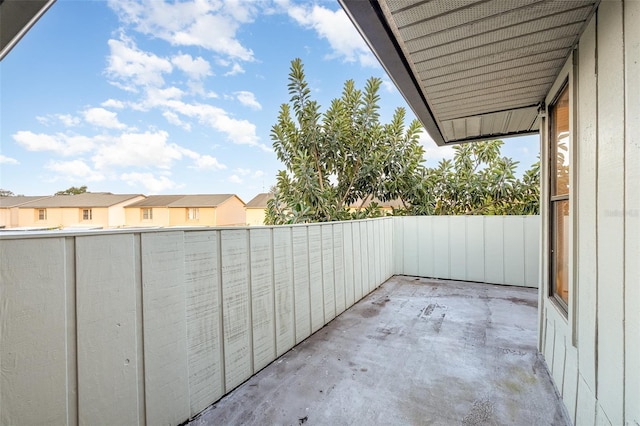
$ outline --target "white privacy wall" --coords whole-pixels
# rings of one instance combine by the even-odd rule
[[[0,238],[0,425],[91,425],[180,424],[201,411],[320,328],[393,275],[393,218],[378,219],[339,223],[290,226],[200,230],[165,230],[54,234]]]
[[[538,288],[540,237],[540,216],[409,216],[394,218],[394,246],[395,274],[481,282]]]

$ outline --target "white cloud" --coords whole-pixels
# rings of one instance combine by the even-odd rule
[[[236,174],[232,174],[228,179],[229,182],[239,184],[243,183],[243,179],[237,175]]]
[[[107,108],[121,109],[125,107],[125,104],[121,101],[112,99],[108,99],[108,100],[101,103],[101,106]]]
[[[289,16],[294,19],[297,23],[306,28],[315,30],[319,37],[328,41],[333,51],[329,58],[341,57],[348,62],[358,62],[364,66],[374,67],[378,65],[377,61],[343,10],[340,8],[335,11],[329,9],[321,6],[315,5],[311,7],[296,5],[289,5],[288,10]]]
[[[184,72],[190,77],[194,79],[200,79],[211,74],[211,68],[209,63],[201,57],[194,58],[190,55],[186,54],[182,54],[173,57],[171,60],[172,64]]]
[[[188,131],[192,130],[191,129],[191,125],[181,120],[178,115],[170,111],[164,111],[162,114],[169,123],[180,127]]]
[[[428,134],[425,130],[420,135],[419,142],[422,144],[425,151],[424,153],[424,157],[427,162],[427,167],[434,167],[440,160],[445,159],[453,159],[455,152],[451,145],[439,147]]]
[[[251,173],[251,169],[250,169],[239,168],[235,169],[235,172],[242,176],[246,176],[250,174]]]
[[[0,164],[13,164],[15,165],[20,164],[19,161],[13,158],[0,154]]]
[[[237,63],[234,63],[229,71],[224,74],[224,76],[231,76],[239,74],[244,74],[245,72],[244,68]]]
[[[83,112],[84,117],[87,122],[88,123],[98,127],[101,127],[113,129],[123,129],[127,126],[120,122],[117,117],[117,113],[109,111],[103,108],[89,108]]]
[[[239,102],[243,105],[255,110],[261,110],[262,108],[261,104],[257,100],[252,92],[246,91],[239,91],[235,93],[236,97]]]
[[[139,32],[165,40],[175,46],[194,46],[206,49],[238,60],[249,61],[253,60],[253,52],[242,45],[236,37],[240,24],[251,22],[256,12],[256,3],[249,1],[186,1],[169,3],[146,0],[141,2],[132,0],[111,0],[108,5],[117,12],[122,22],[131,25]]]
[[[182,148],[175,144],[168,142],[168,133],[163,131],[155,132],[133,133],[124,133],[107,141],[99,146],[92,158],[97,169],[100,170],[119,167],[155,167],[163,169],[169,169],[174,161],[181,159],[183,155]]]
[[[105,179],[104,175],[93,170],[82,160],[63,161],[50,161],[44,167],[49,170],[60,174],[65,178],[69,180],[87,182],[100,181]]]
[[[263,176],[264,176],[264,172],[262,170],[258,170],[254,172],[253,177],[254,178],[259,178]]]
[[[157,194],[167,190],[176,188],[179,186],[167,176],[163,175],[157,177],[150,173],[130,172],[132,173],[124,173],[120,175],[120,179],[124,181],[131,186],[137,187],[141,185],[146,188],[146,193],[151,194]]]
[[[51,114],[46,116],[36,116],[36,120],[42,124],[46,126],[52,125],[54,119],[59,121],[66,127],[73,127],[78,125],[82,122],[79,117],[73,116],[70,114]]]
[[[216,158],[208,155],[203,155],[195,159],[195,167],[198,169],[206,169],[223,170],[227,168],[224,164],[220,163]]]
[[[50,151],[58,154],[67,156],[74,155],[91,151],[94,147],[94,141],[89,137],[78,135],[68,135],[60,133],[53,135],[45,134],[41,133],[37,134],[30,131],[18,131],[13,136],[14,140],[21,146],[29,151]]]
[[[202,124],[207,125],[220,132],[226,134],[228,138],[235,143],[256,146],[267,152],[272,151],[269,147],[259,142],[259,138],[256,133],[256,126],[247,120],[242,120],[233,118],[223,109],[206,104],[195,103],[191,104],[176,100],[168,100],[162,105],[173,112],[181,114],[185,116],[197,119]]]
[[[119,81],[112,82],[125,90],[132,91],[137,91],[137,86],[160,86],[164,84],[163,73],[170,73],[172,70],[171,62],[150,52],[145,52],[137,48],[134,42],[122,35],[120,40],[110,39],[108,42],[110,49],[110,54],[108,58],[108,65],[106,71],[108,77]]]
[[[194,151],[182,147],[182,152],[185,156],[194,160],[194,165],[190,168],[201,169],[209,169],[222,170],[227,168],[225,164],[220,163],[216,158],[209,155],[202,155]]]

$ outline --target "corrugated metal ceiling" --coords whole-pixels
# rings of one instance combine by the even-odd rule
[[[438,145],[534,133],[538,131],[538,110],[570,52],[575,46],[584,27],[597,6],[598,0],[340,0],[341,4]]]

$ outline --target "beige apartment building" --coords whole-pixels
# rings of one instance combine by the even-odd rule
[[[259,193],[252,199],[246,204],[246,220],[247,224],[254,226],[264,225],[265,216],[267,207],[267,202],[273,198],[273,193]]]
[[[24,204],[49,197],[47,196],[9,196],[7,197],[0,197],[0,229],[7,228],[14,228],[19,226],[19,207]]]
[[[236,194],[199,194],[197,195],[160,195],[150,196],[145,199],[127,206],[125,212],[127,226],[147,227],[194,226],[242,226],[246,224],[245,204]]]
[[[77,227],[89,227],[112,228],[125,226],[125,216],[123,207],[134,202],[144,199],[144,195],[138,194],[114,194],[105,192],[97,193],[87,193],[73,195],[57,195],[28,202],[18,206],[18,227],[39,227],[54,228]]]

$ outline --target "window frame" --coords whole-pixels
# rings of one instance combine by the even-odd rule
[[[199,221],[199,208],[197,207],[189,207],[191,208],[187,208],[186,214],[188,222],[189,221]]]
[[[541,224],[541,259],[539,304],[546,313],[539,316],[539,326],[541,331],[546,329],[544,321],[550,318],[565,324],[573,346],[577,346],[577,315],[578,307],[576,303],[579,290],[577,282],[577,266],[578,259],[576,255],[577,245],[575,239],[578,235],[576,230],[578,214],[576,196],[579,184],[577,180],[579,165],[577,161],[579,148],[577,129],[578,81],[579,65],[577,61],[578,56],[577,48],[571,52],[547,94],[540,124],[541,144]],[[554,297],[550,296],[550,276],[551,272],[550,257],[551,244],[550,217],[550,205],[551,195],[550,178],[551,168],[549,151],[550,147],[549,107],[561,92],[565,83],[568,84],[569,96],[569,144],[571,148],[569,152],[570,169],[568,178],[570,191],[569,204],[569,215],[567,223],[568,241],[568,302],[565,309]],[[539,346],[543,348],[545,336],[543,331],[539,336]]]
[[[81,210],[81,215],[82,221],[91,221],[92,219],[92,208],[84,208],[82,209]]]
[[[568,203],[569,230],[571,227],[572,207],[571,203],[573,190],[571,186],[571,175],[573,171],[572,155],[573,151],[573,136],[571,127],[572,105],[569,77],[567,75],[560,86],[556,91],[553,99],[548,106],[548,139],[547,143],[549,167],[548,180],[549,189],[548,198],[548,205],[545,213],[548,215],[549,249],[547,254],[549,267],[548,272],[548,295],[557,303],[564,315],[568,317],[569,296],[572,291],[571,280],[569,274],[571,253],[570,246],[571,238],[570,231],[567,243],[567,280],[565,284],[567,292],[567,301],[564,300],[557,290],[557,271],[559,256],[557,252],[558,230],[563,229],[558,223],[558,217],[556,208],[564,203]],[[557,155],[559,151],[559,138],[555,131],[556,122],[554,113],[559,102],[566,93],[568,103],[567,122],[569,127],[568,136],[568,169],[569,181],[566,193],[556,194],[558,166],[557,168]]]
[[[47,209],[45,208],[40,208],[42,209],[37,209],[37,215],[38,221],[46,221],[47,219]]]
[[[153,208],[141,208],[141,220],[145,221],[149,221],[153,220]]]

